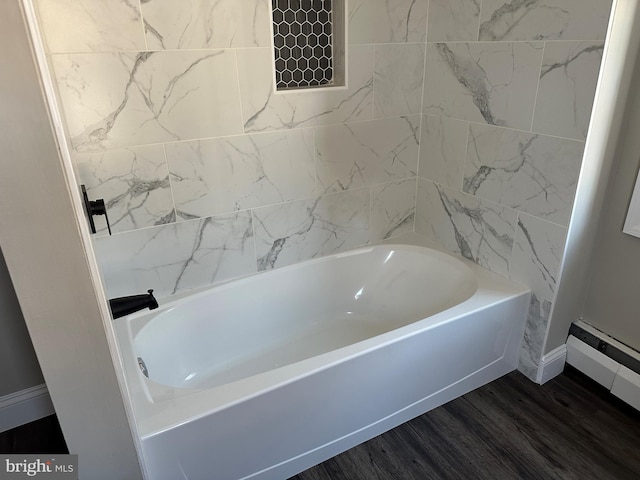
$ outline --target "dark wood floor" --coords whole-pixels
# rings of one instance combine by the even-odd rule
[[[640,479],[640,414],[570,367],[563,374],[541,387],[515,372],[394,429],[296,476],[292,480],[400,480],[473,479],[501,480],[548,479],[575,480]],[[68,453],[56,419],[52,416],[10,431],[0,434],[0,453]]]
[[[11,454],[65,454],[69,453],[56,416],[52,415],[4,432],[0,433],[0,453]]]
[[[296,476],[291,480],[366,480],[485,479],[489,480],[516,479],[554,479],[571,480],[640,479],[640,413],[618,400],[605,390],[569,366],[562,375],[542,386],[535,385],[520,374],[515,372],[394,429]]]

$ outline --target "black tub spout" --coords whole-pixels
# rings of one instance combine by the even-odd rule
[[[136,312],[145,308],[149,308],[151,310],[158,308],[158,304],[157,301],[153,295],[153,290],[149,289],[147,294],[135,295],[115,298],[109,300],[113,318],[115,319]]]

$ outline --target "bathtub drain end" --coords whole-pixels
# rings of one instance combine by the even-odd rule
[[[141,357],[139,357],[137,358],[139,367],[141,371],[145,377],[149,378],[148,371],[148,370],[144,361]]]

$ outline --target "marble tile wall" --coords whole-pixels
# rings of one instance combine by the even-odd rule
[[[556,292],[556,281],[562,259],[604,45],[611,0],[430,0],[429,6],[415,230],[445,247],[499,274],[507,276],[533,289],[520,363],[520,370],[535,380]]]
[[[125,295],[153,288],[162,296],[339,251],[413,231],[420,143],[428,0],[351,0],[348,4],[348,78],[346,87],[274,94],[270,30],[271,0],[34,0],[67,128],[68,139],[79,180],[87,186],[90,198],[105,198],[114,234],[108,237],[103,217],[96,217],[95,247],[109,296]]]
[[[347,87],[300,92],[273,93],[269,0],[35,0],[78,174],[92,198],[106,198],[115,235],[108,237],[99,217],[95,245],[109,295],[118,296],[153,288],[162,296],[415,231],[489,269],[530,286],[533,292],[520,368],[532,376],[538,364],[552,308],[602,54],[611,0],[348,0]]]

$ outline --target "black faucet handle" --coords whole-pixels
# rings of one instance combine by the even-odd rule
[[[96,233],[96,229],[95,224],[93,218],[94,215],[104,215],[106,222],[109,234],[110,235],[112,234],[108,217],[107,212],[106,205],[103,199],[98,199],[94,201],[89,200],[85,185],[81,185],[84,203],[90,226],[91,233]]]
[[[109,221],[106,207],[104,199],[98,199],[94,201],[90,201],[92,215],[104,215],[106,222],[109,234],[110,235],[112,234]]]

